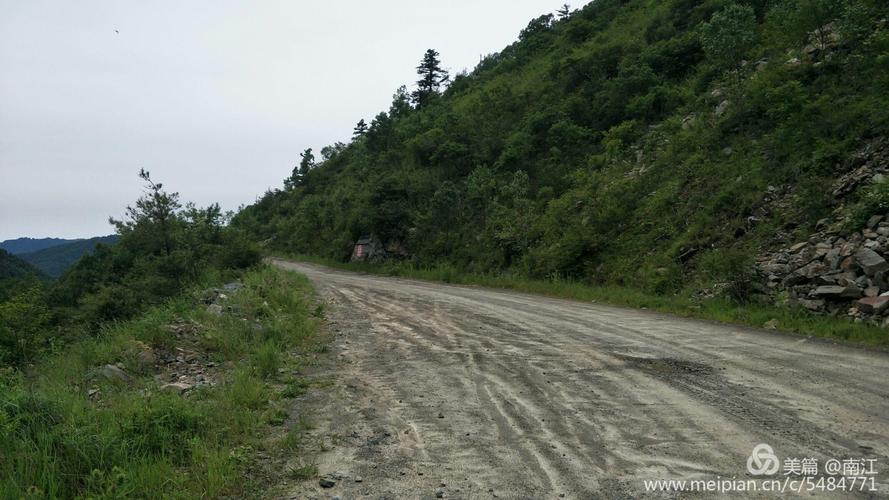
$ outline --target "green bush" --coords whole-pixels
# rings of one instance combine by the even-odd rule
[[[868,219],[874,215],[884,215],[889,214],[889,182],[880,182],[864,189],[860,196],[859,200],[849,208],[849,216],[846,222],[847,229],[851,231],[856,231],[863,227]]]
[[[709,22],[702,25],[700,31],[701,43],[709,61],[716,66],[722,68],[728,68],[737,64],[742,58],[755,44],[757,35],[757,23],[755,11],[748,5],[732,4],[728,5],[725,9],[714,14]]]
[[[56,308],[78,309],[73,313],[60,318],[96,324],[101,322],[131,317],[180,293],[185,288],[201,279],[204,274],[213,270],[242,269],[257,264],[261,258],[258,248],[243,232],[226,226],[226,218],[217,204],[201,209],[189,203],[182,207],[177,193],[169,193],[151,179],[147,171],[139,173],[146,185],[146,194],[127,210],[125,220],[112,220],[121,238],[114,247],[101,247],[92,255],[86,256],[65,273],[49,292],[48,304]]]
[[[26,289],[0,303],[0,368],[4,365],[20,365],[34,360],[41,352],[49,347],[51,340],[50,312],[44,304],[43,291],[35,287]]]
[[[725,285],[724,293],[731,299],[737,302],[747,302],[754,290],[752,286],[755,280],[752,254],[743,250],[726,248],[713,250],[702,255],[699,259],[698,267],[710,285]]]

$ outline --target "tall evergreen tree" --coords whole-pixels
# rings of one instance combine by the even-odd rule
[[[570,5],[566,3],[561,6],[557,11],[558,16],[560,20],[569,17],[571,12],[570,7]]]
[[[284,180],[285,189],[291,189],[299,185],[311,169],[315,167],[315,159],[312,148],[307,148],[304,152],[300,153],[301,161],[293,170],[290,177]]]
[[[359,138],[363,136],[367,131],[368,127],[363,117],[357,124],[353,132],[353,138]]]
[[[397,118],[405,115],[411,111],[411,98],[406,86],[403,85],[398,88],[393,96],[392,104],[390,105],[389,116],[393,118]]]
[[[301,177],[305,177],[311,169],[315,167],[315,157],[312,148],[308,148],[302,153],[300,153],[301,160],[299,166],[299,172]]]
[[[127,206],[125,219],[119,220],[110,217],[109,222],[115,227],[118,233],[123,236],[134,232],[138,228],[142,228],[144,234],[150,236],[145,240],[160,243],[160,248],[152,248],[149,252],[170,255],[172,251],[174,227],[177,223],[176,213],[181,207],[178,193],[169,193],[163,190],[163,185],[152,180],[148,171],[140,169],[139,176],[146,184],[144,195],[137,200],[135,206]]]
[[[433,49],[428,49],[425,54],[423,60],[417,68],[417,74],[421,77],[417,82],[417,90],[413,92],[412,99],[417,108],[421,108],[428,104],[431,98],[439,94],[442,85],[446,83],[449,79],[448,72],[441,67],[440,59],[438,59],[439,53]]]

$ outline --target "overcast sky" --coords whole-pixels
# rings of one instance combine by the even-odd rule
[[[0,0],[0,240],[24,236],[82,237],[112,233],[106,218],[118,215],[140,195],[139,168],[145,167],[158,182],[203,206],[216,201],[228,210],[253,201],[269,187],[279,187],[304,149],[347,140],[355,123],[388,108],[395,88],[415,81],[415,68],[427,47],[440,51],[444,66],[454,72],[474,67],[481,55],[499,50],[516,39],[519,31],[535,16],[557,9],[563,0],[426,1],[422,0],[346,1],[245,1]]]

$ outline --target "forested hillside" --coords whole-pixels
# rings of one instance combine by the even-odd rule
[[[326,146],[317,158],[308,150],[281,190],[270,191],[233,221],[274,250],[347,259],[357,238],[373,234],[392,250],[420,265],[446,263],[476,272],[510,272],[536,278],[566,277],[589,282],[627,285],[659,293],[702,288],[715,281],[743,279],[757,253],[807,237],[821,218],[866,217],[868,211],[889,208],[889,190],[870,187],[882,175],[840,182],[883,148],[889,122],[889,30],[884,3],[876,0],[705,0],[597,0],[576,11],[567,10],[532,20],[512,45],[485,58],[472,72],[444,77],[447,54],[428,53],[420,66],[417,92],[399,89],[389,109],[358,125],[351,143]]]
[[[40,250],[18,255],[23,259],[50,277],[58,277],[79,260],[82,256],[93,253],[99,244],[112,245],[119,239],[116,235],[105,236],[73,241],[53,246]]]
[[[15,256],[4,250],[0,249],[0,279],[19,278],[29,275],[34,275],[39,274],[39,271],[25,261]]]

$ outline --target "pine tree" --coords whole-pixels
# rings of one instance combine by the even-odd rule
[[[353,138],[357,139],[363,136],[367,131],[368,127],[364,119],[361,119],[357,124],[353,132]]]
[[[315,167],[315,159],[312,148],[308,148],[302,153],[300,153],[301,161],[292,171],[291,176],[284,180],[285,189],[291,189],[299,185],[303,181],[310,170]]]
[[[433,49],[428,49],[425,54],[421,63],[417,68],[417,74],[421,77],[417,82],[417,90],[413,92],[412,99],[417,108],[421,108],[428,104],[432,97],[438,95],[442,85],[448,81],[449,77],[448,72],[441,67],[440,59],[438,59],[439,53]]]
[[[410,95],[407,90],[406,86],[403,85],[398,88],[393,96],[392,104],[390,105],[389,116],[393,118],[397,118],[408,114],[412,108],[410,103],[411,99]]]
[[[311,169],[315,167],[315,159],[312,148],[308,148],[302,153],[300,153],[301,160],[299,166],[299,173],[302,178],[306,176]]]
[[[558,16],[560,20],[569,17],[571,12],[570,7],[570,5],[566,3],[559,9],[557,11]]]
[[[174,226],[177,222],[177,213],[181,206],[178,193],[168,193],[163,190],[163,185],[152,180],[148,171],[140,169],[139,176],[146,184],[144,195],[137,200],[135,206],[127,206],[125,219],[121,220],[110,218],[109,222],[114,226],[120,235],[130,234],[140,228],[149,237],[145,240],[159,243],[161,248],[154,250],[165,255],[170,255],[172,251]]]

